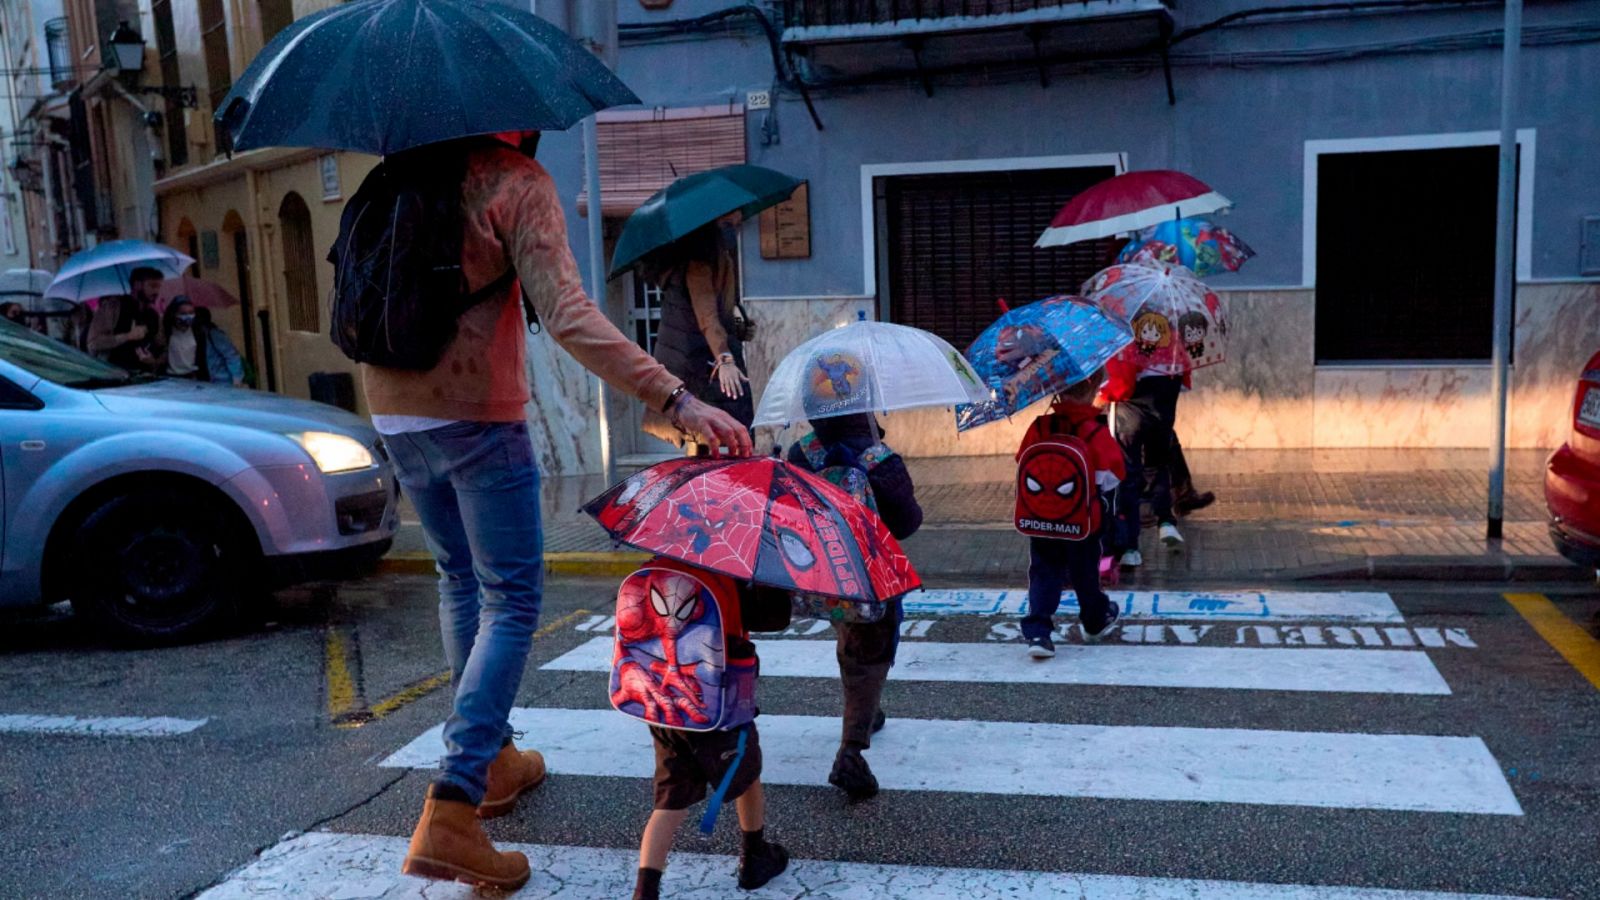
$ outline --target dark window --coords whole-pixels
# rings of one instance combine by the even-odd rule
[[[260,22],[263,42],[269,42],[281,31],[293,22],[294,17],[292,0],[260,0],[259,5]]]
[[[202,44],[208,79],[210,107],[214,112],[220,110],[222,102],[231,88],[231,66],[228,47],[228,38],[222,0],[199,0],[199,14]]]
[[[45,22],[43,26],[49,72],[52,86],[59,88],[69,85],[76,80],[70,46],[69,22],[64,18],[56,18]]]
[[[880,253],[880,290],[888,293],[890,321],[930,330],[963,349],[1000,314],[998,299],[1016,306],[1058,294],[1076,294],[1082,283],[1105,265],[1119,241],[1089,241],[1057,248],[1037,249],[1032,245],[1064,204],[1084,189],[1115,174],[1111,166],[984,173],[893,177],[879,180],[882,201],[880,222],[886,227],[886,253]]]
[[[171,0],[152,0],[152,14],[155,26],[157,48],[162,85],[169,88],[180,87],[181,77],[173,21]],[[188,162],[187,130],[183,107],[176,98],[168,98],[165,103],[165,125],[168,144],[168,165],[175,168],[184,165]]]
[[[30,393],[5,378],[0,378],[0,409],[17,410],[35,410],[42,409],[44,404]]]
[[[1318,162],[1315,349],[1317,362],[1487,360],[1491,357],[1498,159],[1497,146],[1320,155]]]
[[[309,208],[299,194],[291,192],[284,199],[280,207],[279,216],[282,238],[288,319],[290,330],[305,332],[317,332],[321,331],[316,280],[316,259]]]

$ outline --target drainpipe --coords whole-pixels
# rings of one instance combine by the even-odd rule
[[[1488,492],[1486,537],[1498,541],[1503,536],[1509,361],[1511,349],[1515,270],[1514,235],[1516,208],[1517,145],[1515,124],[1518,101],[1522,0],[1506,0],[1502,65],[1502,80],[1494,299],[1492,371],[1492,404],[1493,426]],[[1522,225],[1531,228],[1531,221]]]
[[[583,136],[587,201],[587,221],[590,279],[589,287],[592,300],[604,310],[607,285],[604,249],[601,179],[599,170],[597,116],[591,116],[583,121]],[[609,68],[615,68],[617,47],[617,8],[615,0],[584,0],[575,4],[569,19],[575,25],[578,38]],[[615,474],[606,385],[602,379],[595,376],[602,475],[606,484],[613,483]]]

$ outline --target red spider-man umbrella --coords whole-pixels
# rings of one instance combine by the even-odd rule
[[[741,580],[787,590],[869,602],[889,600],[919,587],[921,583],[906,555],[878,517],[831,482],[774,458],[729,459],[685,458],[663,462],[627,478],[583,507],[619,542]]]
[[[1197,179],[1174,170],[1146,170],[1126,173],[1096,184],[1079,194],[1063,207],[1036,242],[1035,247],[1053,247],[1135,231],[1175,219],[1212,213],[1232,205],[1228,199]]]

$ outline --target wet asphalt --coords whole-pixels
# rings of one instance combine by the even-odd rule
[[[1489,586],[1433,584],[1389,588],[1409,627],[1463,628],[1472,645],[1427,650],[1452,692],[1444,696],[890,682],[883,705],[895,717],[1480,736],[1503,769],[1525,815],[1501,816],[929,792],[893,792],[853,805],[829,788],[768,786],[769,830],[801,858],[1494,893],[1550,897],[1600,897],[1600,694]],[[426,772],[381,768],[377,762],[444,718],[449,692],[425,686],[441,668],[431,578],[378,575],[356,583],[283,592],[257,622],[220,638],[181,647],[125,649],[103,643],[62,612],[0,622],[0,712],[103,716],[168,716],[209,720],[195,732],[163,739],[0,734],[1,897],[185,897],[204,889],[290,833],[318,829],[408,835],[428,780]],[[650,807],[650,785],[643,779],[554,776],[508,817],[489,824],[496,840],[633,848]],[[523,707],[605,708],[605,674],[539,671],[540,665],[595,636],[576,628],[610,606],[616,580],[551,579],[539,637],[517,703]],[[766,678],[760,692],[764,714],[837,715],[836,679]],[[924,640],[978,642],[1009,638],[1006,618],[948,617],[934,621]],[[1596,634],[1600,594],[1567,586],[1545,592],[1569,618]],[[706,842],[685,833],[679,848],[734,854],[733,828]],[[1095,760],[1062,758],[1059,767],[1094,766]],[[770,640],[829,640],[827,633]]]

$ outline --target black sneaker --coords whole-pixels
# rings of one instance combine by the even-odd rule
[[[1027,639],[1028,655],[1035,660],[1041,660],[1054,657],[1056,652],[1053,640],[1048,636]]]
[[[1184,516],[1211,506],[1217,500],[1214,492],[1207,491],[1199,493],[1189,493],[1173,499],[1173,510],[1179,516]]]
[[[741,858],[738,869],[738,886],[744,890],[754,890],[762,887],[785,870],[789,861],[788,851],[780,844],[767,841],[759,853],[747,854]]]
[[[858,748],[843,746],[839,749],[828,782],[844,791],[851,800],[856,801],[868,799],[877,795],[879,791],[879,785],[869,766]]]
[[[1085,643],[1097,643],[1110,629],[1118,620],[1120,616],[1120,607],[1116,602],[1110,602],[1110,614],[1100,629],[1091,633],[1085,626],[1083,630]]]
[[[886,723],[886,715],[880,706],[875,715],[871,728],[871,733],[875,734],[882,730]]]

